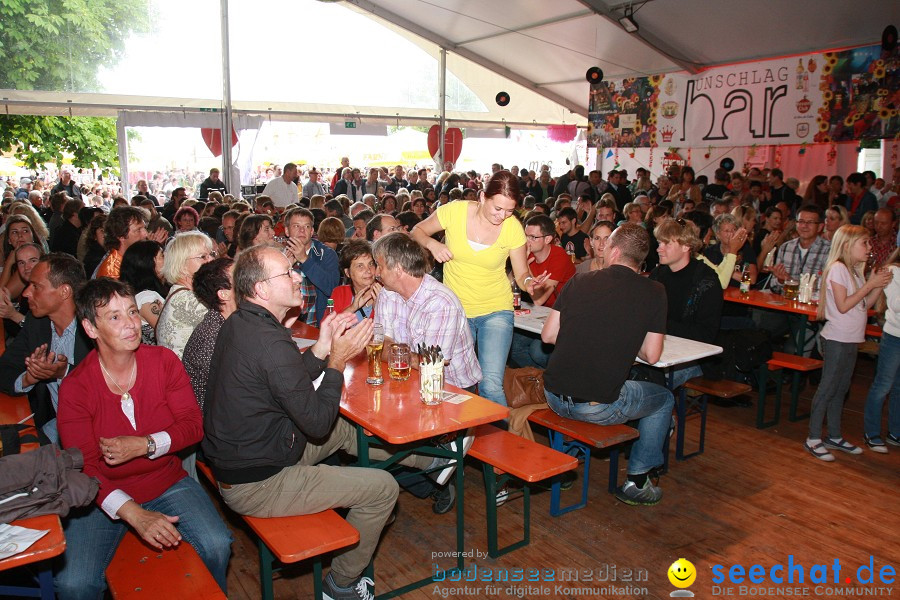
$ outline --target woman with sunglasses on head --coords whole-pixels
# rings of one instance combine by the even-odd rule
[[[476,202],[457,201],[444,205],[413,228],[410,236],[431,253],[438,262],[444,263],[444,282],[459,298],[466,313],[473,338],[478,347],[478,359],[484,376],[478,390],[481,395],[501,405],[507,404],[503,386],[503,376],[513,334],[512,290],[505,269],[507,259],[511,260],[514,278],[519,288],[532,295],[541,287],[549,275],[545,272],[535,278],[530,274],[527,263],[526,240],[522,224],[513,216],[519,205],[520,192],[517,177],[507,171],[499,171],[492,176]],[[444,231],[445,243],[430,237]]]
[[[187,232],[176,235],[166,250],[163,267],[163,274],[167,282],[172,285],[158,319],[156,329],[157,343],[172,350],[181,358],[186,344],[192,332],[204,317],[207,310],[193,292],[193,277],[200,266],[217,258],[211,238],[200,232]]]

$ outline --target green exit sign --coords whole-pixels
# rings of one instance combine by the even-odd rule
[[[354,121],[345,121],[345,128],[348,129],[355,129],[356,127],[356,122]]]

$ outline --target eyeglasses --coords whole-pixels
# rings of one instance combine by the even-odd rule
[[[202,255],[190,257],[192,259],[197,259],[202,261],[213,260],[218,257],[218,251],[210,251],[212,252],[202,254]]]
[[[535,241],[543,238],[548,236],[542,235],[537,236],[533,235],[530,235],[526,234],[526,238],[532,241]]]
[[[283,276],[287,276],[290,279],[294,271],[293,270],[289,268],[288,271],[271,276],[261,280],[262,282],[266,282],[273,279]]]
[[[680,225],[682,229],[686,228],[687,224],[686,220],[682,218],[677,218],[679,219],[675,219],[675,222]]]
[[[820,223],[816,220],[801,220],[799,219],[795,222],[799,225],[817,225]]]

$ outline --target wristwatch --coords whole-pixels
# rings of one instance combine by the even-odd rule
[[[156,451],[156,443],[152,437],[148,435],[147,438],[147,454],[146,454],[148,458],[152,456]]]

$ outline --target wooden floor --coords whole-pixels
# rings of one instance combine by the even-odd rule
[[[837,558],[842,566],[840,585],[830,583],[819,591],[806,579],[810,598],[855,598],[861,594],[832,589],[850,587],[843,580],[847,574],[855,578],[855,570],[874,556],[875,571],[888,564],[900,572],[900,448],[891,447],[888,456],[866,451],[860,456],[840,454],[831,465],[815,460],[802,449],[808,422],[787,423],[787,394],[780,425],[766,430],[755,430],[755,408],[710,406],[705,454],[680,463],[672,459],[670,472],[659,481],[665,498],[655,507],[631,507],[618,502],[605,490],[608,461],[593,460],[589,506],[557,518],[549,516],[549,492],[532,496],[532,545],[496,559],[467,558],[480,569],[560,569],[573,567],[594,573],[595,581],[511,583],[443,582],[409,593],[403,598],[667,598],[673,589],[666,576],[670,564],[681,556],[691,561],[699,572],[691,589],[697,598],[745,597],[734,583],[732,592],[713,590],[712,565],[761,565],[765,568],[787,563],[789,554],[808,571],[815,564],[832,566]],[[430,502],[401,493],[399,518],[386,532],[376,557],[376,591],[380,593],[433,573],[435,562],[446,569],[454,564],[452,559],[434,559],[432,552],[454,550],[455,514],[432,515]],[[228,523],[236,535],[228,581],[231,599],[259,598],[257,548],[240,521],[230,516]],[[484,531],[484,495],[480,470],[471,464],[466,469],[466,550],[486,553],[487,543]],[[852,442],[862,445],[862,407],[873,373],[872,360],[860,354],[849,402],[844,412],[844,435]],[[280,575],[274,584],[277,599],[312,598],[311,568],[299,564]],[[520,533],[522,501],[513,501],[500,509],[501,543]],[[626,570],[645,570],[645,581],[622,581]],[[801,406],[807,406],[815,387],[807,385]],[[698,420],[689,421],[689,443],[697,433]],[[776,592],[756,591],[754,598],[782,597]],[[597,581],[615,568],[616,581]],[[580,483],[564,494],[564,501],[578,493]],[[897,593],[899,583],[886,587]]]

